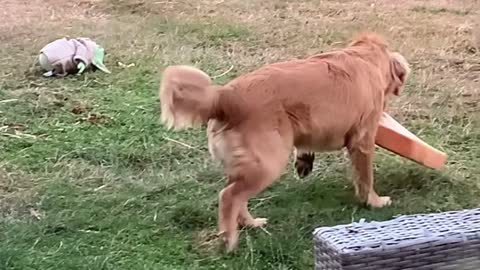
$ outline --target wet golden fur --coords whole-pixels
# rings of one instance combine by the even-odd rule
[[[407,61],[398,53],[390,52],[380,36],[374,33],[364,33],[358,37],[346,48],[317,55],[304,59],[270,64],[236,78],[223,86],[212,85],[209,76],[196,68],[184,66],[170,66],[165,69],[160,89],[160,96],[163,122],[169,127],[180,128],[196,125],[208,124],[207,130],[209,150],[213,158],[222,162],[228,180],[226,186],[219,194],[219,231],[225,240],[228,250],[234,250],[238,239],[238,225],[263,226],[267,219],[252,217],[248,210],[248,200],[272,184],[283,173],[293,148],[299,152],[328,151],[347,149],[356,173],[355,186],[358,199],[374,207],[381,207],[390,204],[390,198],[378,196],[373,187],[373,171],[374,139],[381,114],[385,107],[387,96],[399,95],[410,71]]]

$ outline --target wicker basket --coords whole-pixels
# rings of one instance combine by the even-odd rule
[[[480,209],[447,212],[435,214],[400,216],[388,221],[380,222],[361,222],[351,224],[317,228],[314,232],[315,260],[315,270],[411,270],[415,269],[422,270],[480,270]]]

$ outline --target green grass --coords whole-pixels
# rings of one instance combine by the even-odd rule
[[[230,255],[224,254],[215,241],[217,214],[217,195],[223,184],[221,169],[211,161],[207,150],[205,131],[200,129],[177,132],[167,131],[159,122],[158,86],[159,72],[163,66],[174,63],[193,63],[212,74],[220,74],[235,62],[235,68],[218,82],[224,82],[243,70],[262,63],[252,62],[253,57],[243,54],[229,56],[223,48],[233,45],[243,48],[251,48],[262,41],[255,31],[234,23],[158,18],[148,18],[138,32],[110,33],[100,37],[106,40],[114,36],[117,40],[106,42],[111,45],[119,43],[107,56],[108,64],[114,74],[106,75],[99,72],[53,80],[39,78],[37,70],[11,76],[4,72],[0,86],[0,158],[0,269],[304,269],[313,269],[312,231],[315,227],[346,223],[364,218],[368,220],[384,220],[398,214],[433,212],[479,206],[480,129],[476,117],[461,108],[445,110],[445,106],[455,103],[456,97],[449,94],[447,87],[437,86],[436,93],[443,93],[429,108],[421,107],[405,116],[404,124],[427,141],[449,154],[449,166],[442,172],[432,171],[382,151],[377,152],[375,174],[379,193],[392,196],[394,203],[391,207],[373,210],[362,207],[354,198],[347,165],[338,154],[319,154],[312,176],[299,181],[292,172],[291,164],[283,178],[250,202],[252,214],[270,218],[267,228],[271,236],[260,230],[249,229],[242,232],[238,253]],[[412,100],[429,95],[414,76],[406,89],[405,97]],[[136,47],[128,47],[130,40],[121,36],[139,34]],[[115,65],[116,61],[135,63],[134,67],[122,68]],[[142,1],[136,5],[139,13],[147,12]],[[195,148],[190,149],[172,140],[184,142]],[[15,51],[14,45],[5,49]]]

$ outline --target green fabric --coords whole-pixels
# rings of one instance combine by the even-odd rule
[[[91,63],[99,69],[106,73],[111,73],[103,63],[103,61],[105,53],[104,48],[100,47],[102,46],[98,46],[95,48],[94,55]]]
[[[84,71],[86,67],[85,63],[84,63],[80,61],[77,66],[78,71],[77,74],[80,74],[84,72],[82,71]]]

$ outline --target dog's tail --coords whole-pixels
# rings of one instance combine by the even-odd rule
[[[227,87],[213,85],[209,76],[201,70],[189,66],[179,65],[177,66],[169,66],[163,72],[160,88],[161,120],[168,128],[181,129],[205,124],[211,119],[217,119],[231,124],[235,121],[240,119],[246,109],[245,103],[233,90]]]

